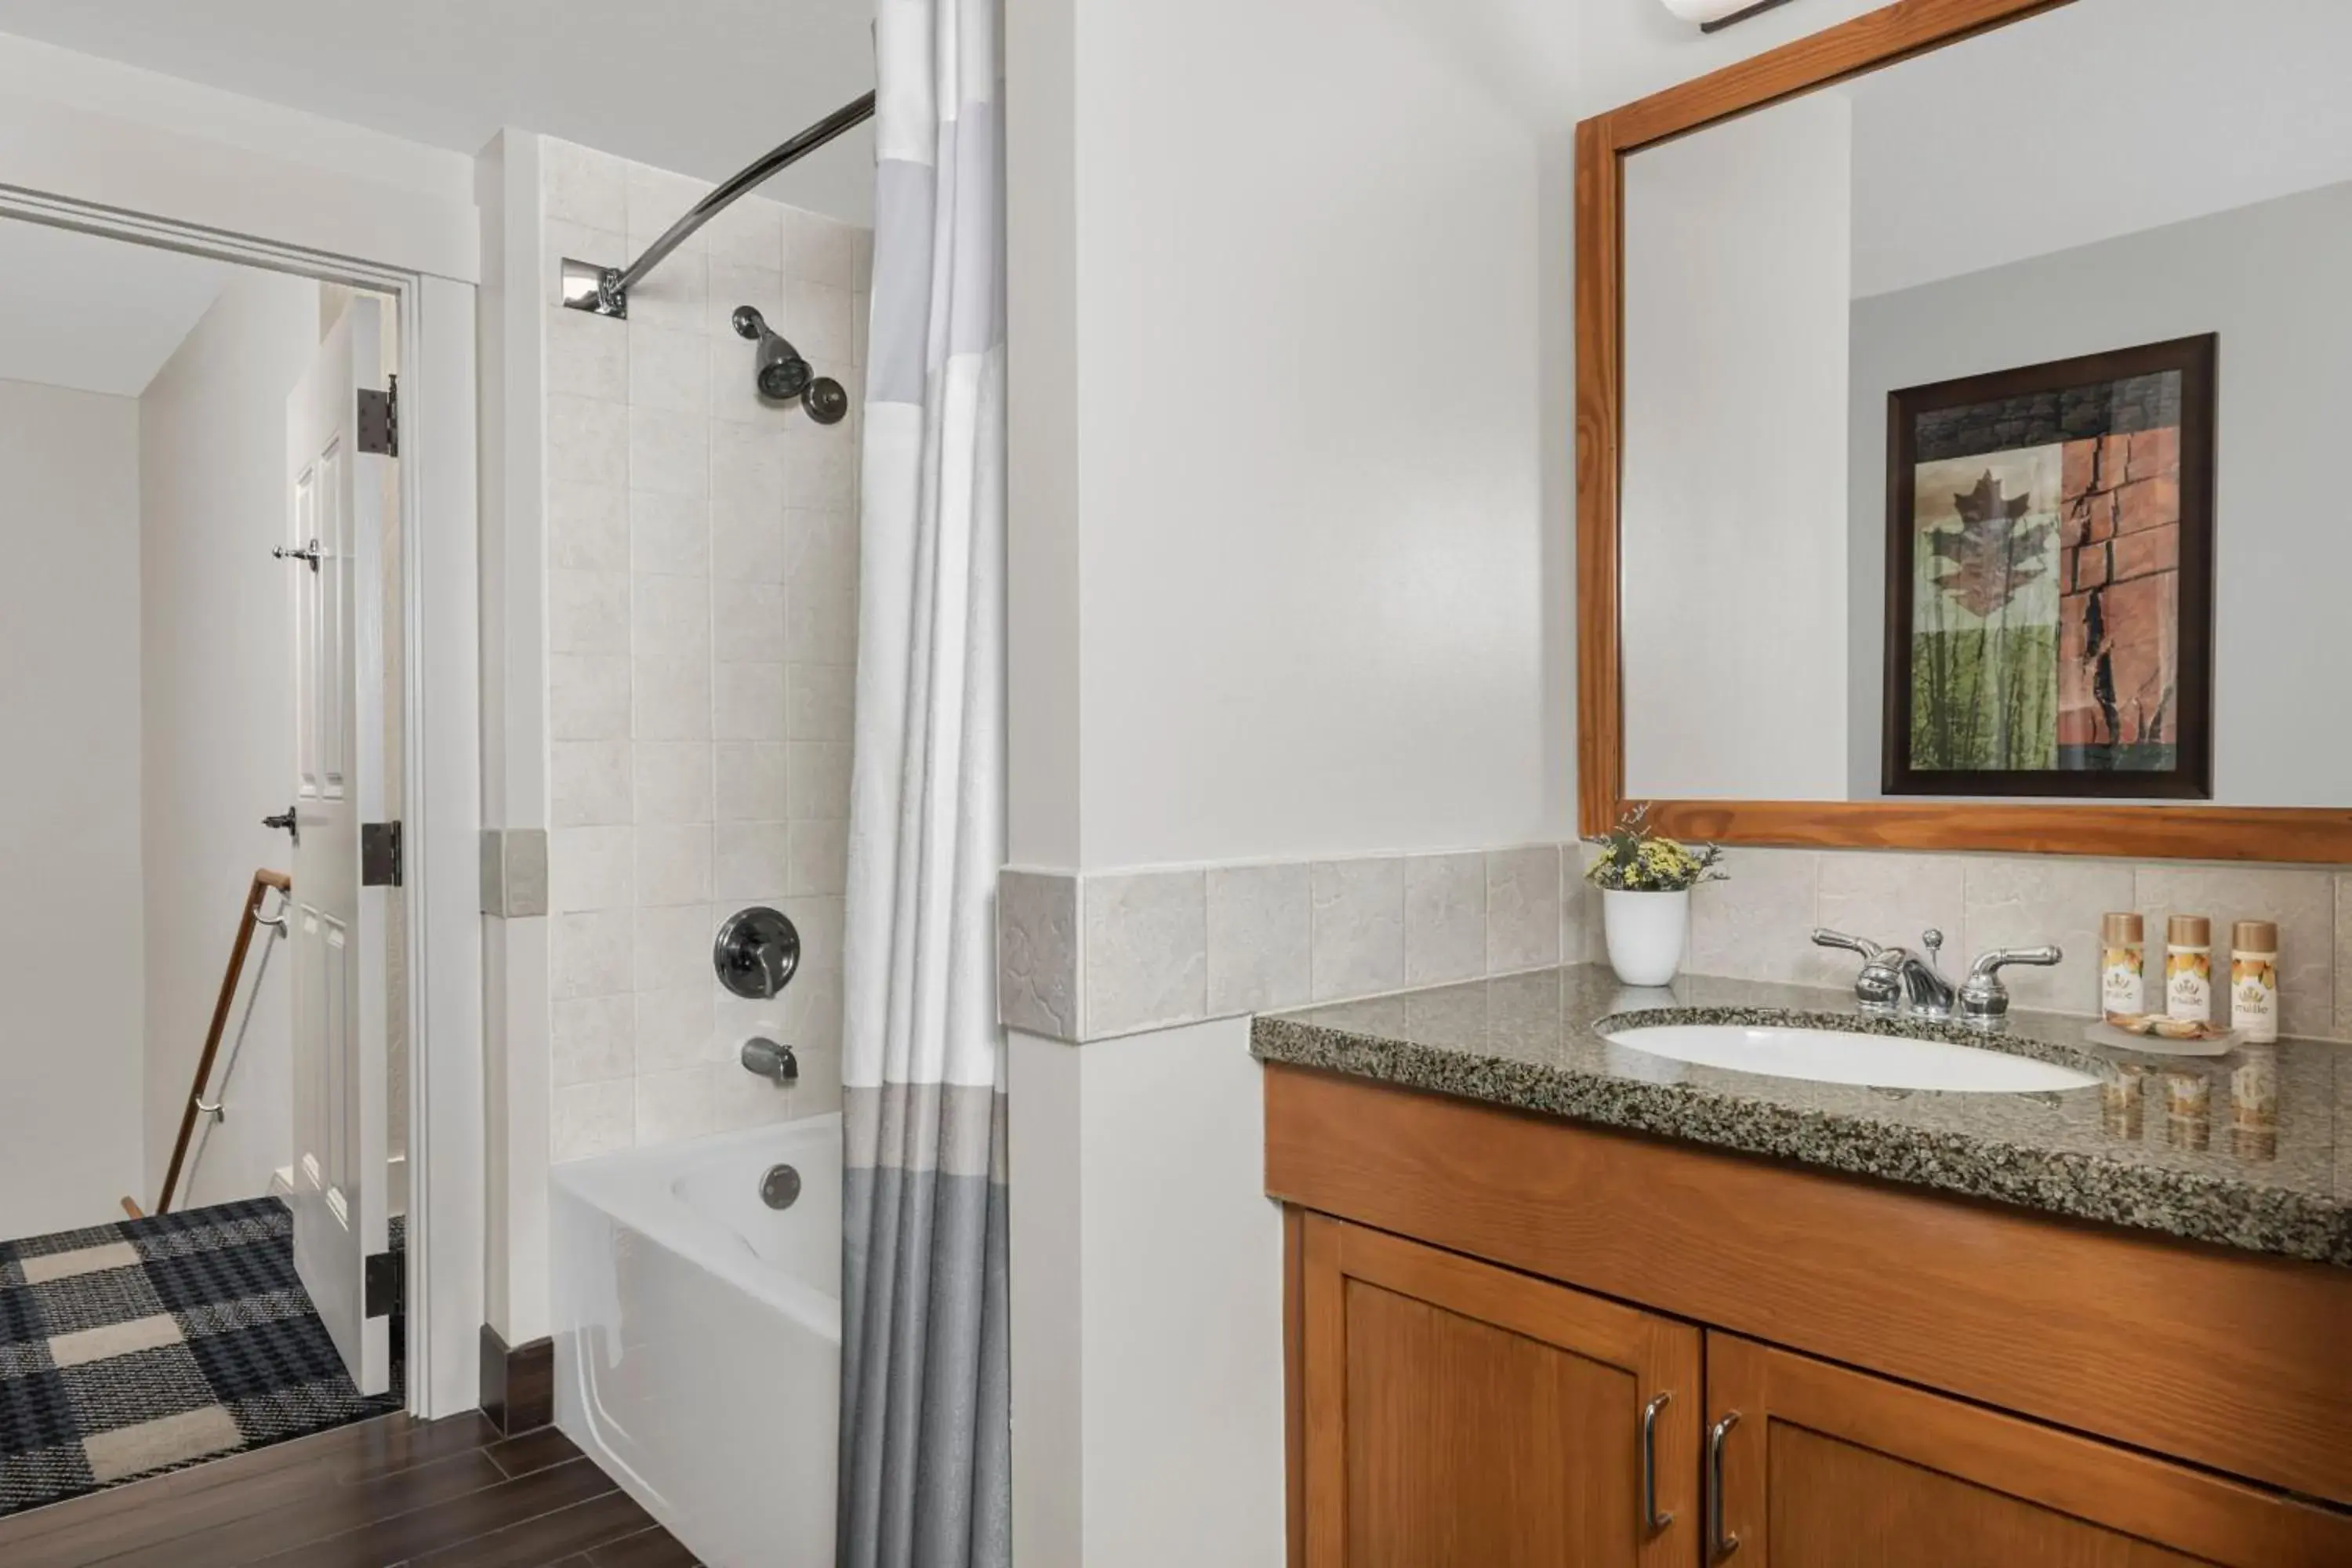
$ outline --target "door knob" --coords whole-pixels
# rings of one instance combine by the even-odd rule
[[[299,847],[299,828],[295,807],[291,804],[284,813],[267,816],[261,820],[265,827],[286,830],[294,844]]]
[[[299,561],[307,563],[314,574],[318,571],[322,553],[320,542],[314,538],[299,549],[280,545],[273,547],[271,552],[273,556],[283,561]]]

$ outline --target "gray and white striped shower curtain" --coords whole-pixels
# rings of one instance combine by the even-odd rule
[[[876,244],[864,432],[859,648],[845,945],[845,1187],[839,1562],[846,1568],[1005,1568],[1011,1558],[1004,1052],[994,997],[992,898],[1004,846],[1003,618],[1005,481],[1001,0],[881,0],[877,11],[878,99]]]

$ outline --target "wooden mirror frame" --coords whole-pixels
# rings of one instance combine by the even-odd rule
[[[1646,147],[2068,3],[2073,0],[1900,0],[1881,9],[1581,122],[1576,130],[1575,257],[1579,830],[1588,837],[1606,830],[1626,808],[1621,626],[1620,494],[1622,411],[1623,158]],[[1899,799],[1858,801],[1660,800],[1650,802],[1653,826],[1676,837],[1733,844],[2051,853],[2127,858],[2352,863],[2352,809],[2157,805],[2087,805]]]

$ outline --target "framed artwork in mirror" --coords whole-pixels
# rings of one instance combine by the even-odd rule
[[[1890,394],[1884,786],[1888,795],[2210,799],[2211,795],[2212,529],[2217,337],[2208,334],[1901,390]]]

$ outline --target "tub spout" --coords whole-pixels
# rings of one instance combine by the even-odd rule
[[[752,1037],[745,1041],[740,1049],[740,1059],[746,1070],[768,1079],[780,1088],[793,1084],[798,1078],[798,1065],[792,1047],[761,1037]]]

